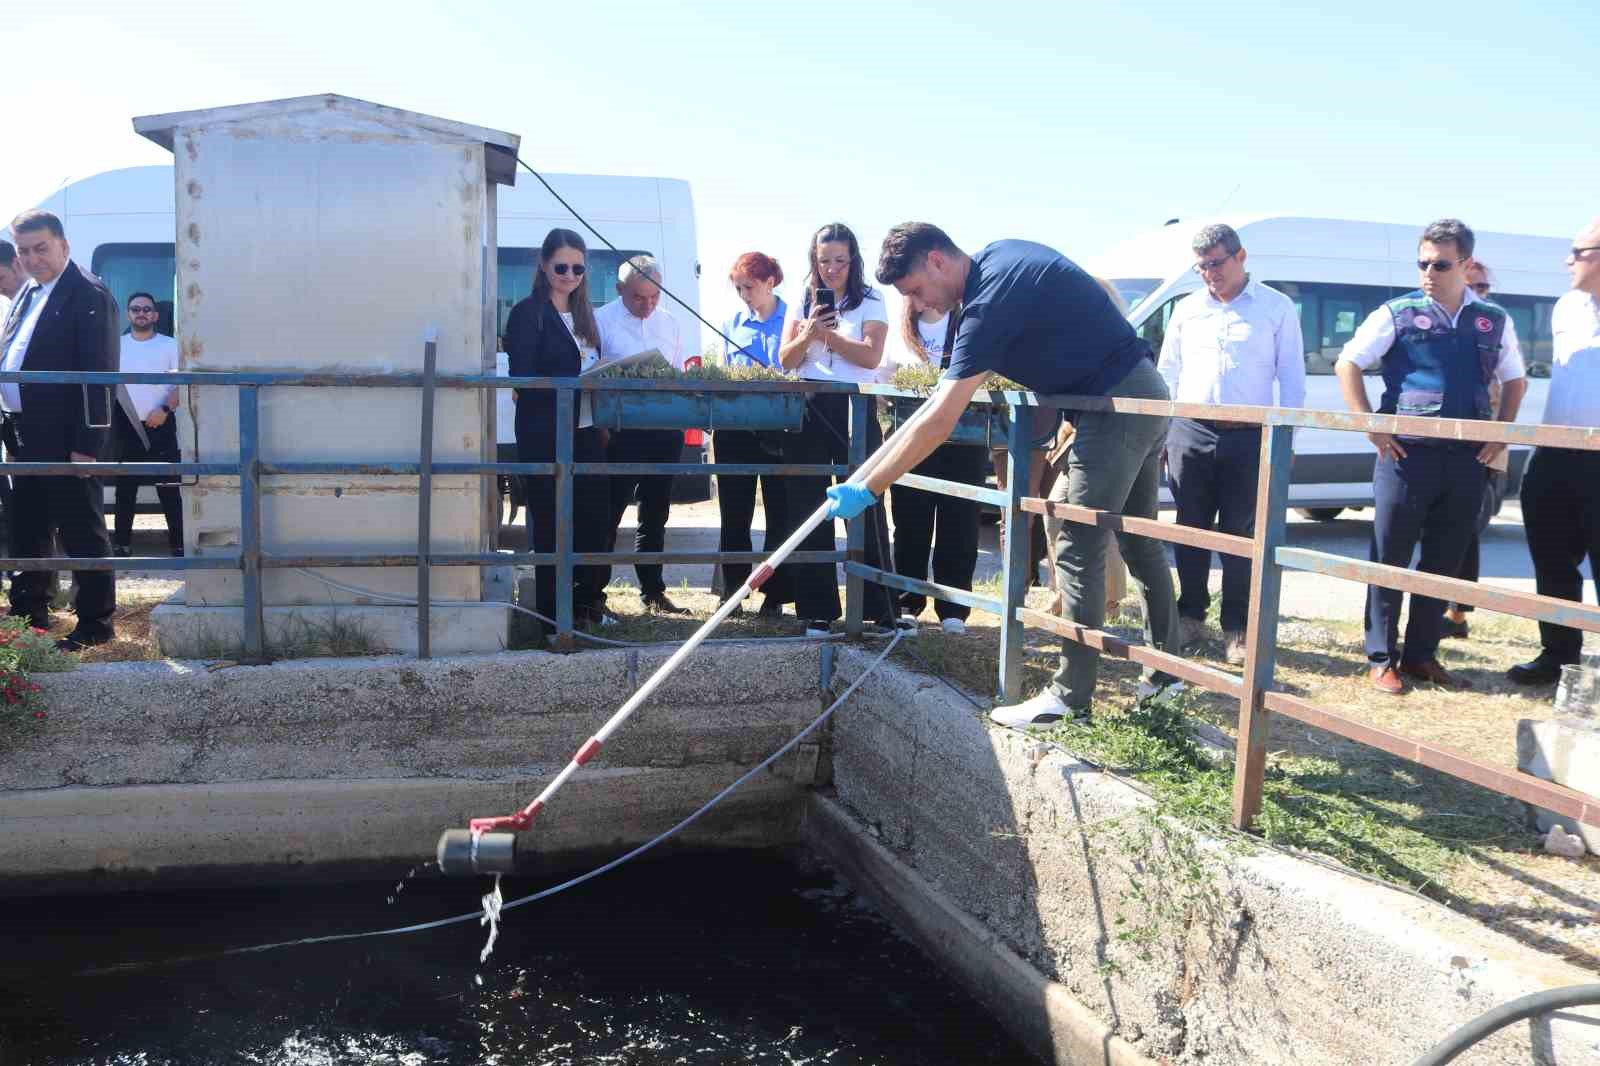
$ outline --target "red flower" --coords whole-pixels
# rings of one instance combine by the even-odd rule
[[[36,719],[44,719],[47,717],[46,712],[42,711],[35,711],[33,717]]]

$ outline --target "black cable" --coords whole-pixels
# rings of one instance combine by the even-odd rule
[[[1437,1066],[1454,1061],[1459,1055],[1499,1030],[1513,1024],[1565,1008],[1600,1005],[1600,984],[1588,984],[1543,991],[1524,996],[1492,1009],[1456,1029],[1443,1041],[1415,1060],[1414,1066]]]

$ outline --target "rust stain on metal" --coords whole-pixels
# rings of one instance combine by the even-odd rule
[[[202,293],[200,286],[196,283],[191,282],[187,287],[185,291],[186,298],[192,303],[196,303],[200,300]]]
[[[203,187],[201,183],[191,179],[186,185],[186,191],[191,199],[200,199],[203,195]]]
[[[1024,497],[1021,502],[1021,509],[1027,512],[1054,517],[1077,524],[1092,525],[1115,532],[1122,532],[1207,549],[1234,556],[1249,558],[1253,550],[1253,541],[1249,538],[1153,520],[1123,516],[1082,506],[1060,503],[1038,498]]]
[[[187,228],[187,236],[190,241],[195,244],[200,244],[201,234],[200,228],[197,223],[191,222]]]
[[[1241,679],[1227,673],[1197,664],[1138,642],[1131,642],[1103,631],[1089,628],[1054,615],[1020,606],[1015,615],[1022,622],[1048,630],[1062,637],[1095,649],[1106,655],[1135,662],[1173,675],[1207,690],[1237,699],[1241,694],[1243,686]]]

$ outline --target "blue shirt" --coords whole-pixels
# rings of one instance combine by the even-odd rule
[[[777,297],[774,311],[765,319],[757,319],[747,310],[738,313],[730,319],[724,331],[736,346],[731,352],[725,340],[725,354],[729,366],[762,366],[781,369],[778,356],[787,307],[781,297]]]
[[[1056,251],[1037,243],[1004,239],[989,245],[973,256],[947,376],[956,379],[995,372],[1042,394],[1107,395],[1142,359],[1154,359],[1148,344],[1139,337],[1093,277]]]

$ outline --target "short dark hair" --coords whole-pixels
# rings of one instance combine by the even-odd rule
[[[930,223],[907,222],[892,227],[884,239],[875,276],[879,284],[890,285],[923,268],[929,251],[939,251],[944,254],[960,255],[960,250],[942,229]]]
[[[16,252],[14,246],[8,241],[0,239],[0,266],[11,268],[16,259]]]
[[[159,312],[159,303],[154,295],[150,293],[142,291],[136,291],[128,296],[125,302],[125,306],[130,305],[135,300],[141,297],[148,299],[156,308]]]
[[[1461,257],[1468,257],[1472,255],[1475,245],[1475,237],[1473,231],[1462,221],[1452,218],[1445,218],[1430,223],[1425,229],[1419,239],[1419,248],[1421,243],[1453,243]]]
[[[1220,223],[1206,226],[1196,234],[1191,243],[1191,250],[1198,256],[1215,246],[1221,245],[1224,253],[1230,256],[1237,255],[1242,248],[1242,244],[1236,231],[1229,225]]]
[[[12,220],[10,227],[13,235],[45,229],[57,238],[65,238],[64,229],[59,217],[52,213],[41,209],[33,209],[21,213]]]

